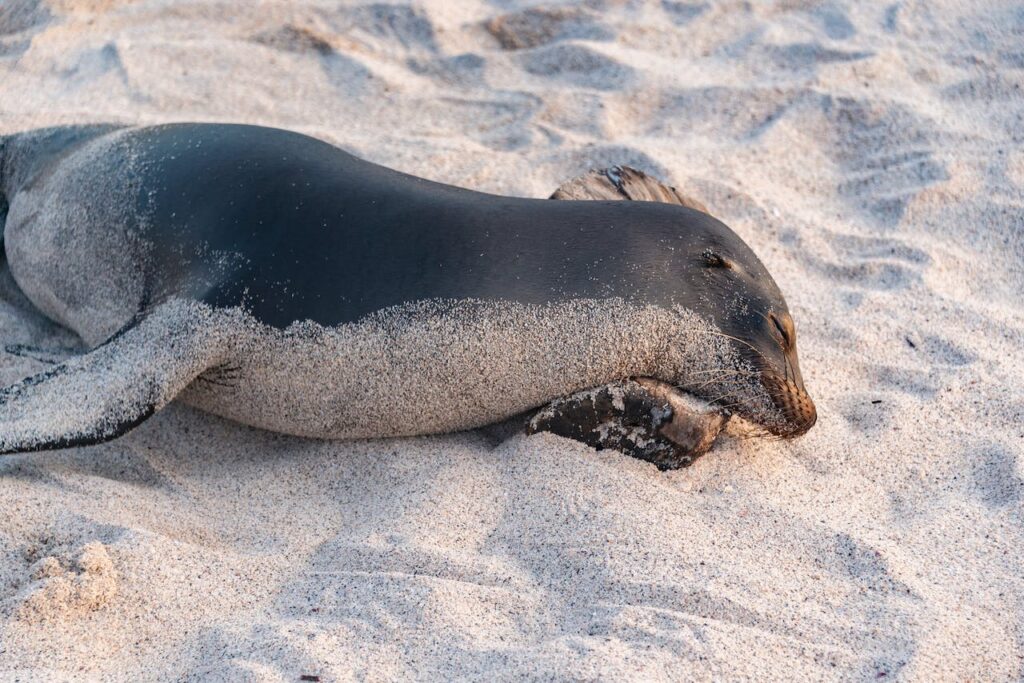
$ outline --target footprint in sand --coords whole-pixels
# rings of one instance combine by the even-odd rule
[[[944,164],[934,158],[934,147],[938,143],[934,134],[935,124],[903,107],[890,103],[883,105],[866,100],[848,97],[824,97],[821,101],[821,111],[829,122],[831,144],[823,148],[838,165],[843,175],[838,187],[839,194],[858,207],[866,209],[871,216],[885,225],[892,226],[899,223],[909,202],[922,191],[932,185],[948,180],[950,176]]]
[[[50,18],[50,14],[47,8],[38,0],[6,0],[0,4],[0,38],[18,33],[45,24]]]
[[[1020,455],[1014,452],[1014,449],[998,443],[993,443],[979,452],[965,454],[971,465],[970,471],[975,485],[975,491],[984,504],[992,508],[1015,506],[1019,504],[1024,493],[1024,481],[1021,476],[1022,469],[1019,464]]]
[[[920,281],[922,272],[932,261],[928,253],[897,238],[864,236],[849,233],[829,232],[825,236],[838,257],[836,261],[823,258],[813,260],[814,267],[830,278],[842,281],[861,290],[898,290]]]
[[[492,19],[485,24],[486,30],[499,41],[502,48],[508,50],[531,49],[566,39],[595,40],[607,40],[612,38],[613,34],[608,27],[602,24],[597,16],[583,8],[563,7],[550,8],[536,7],[520,12],[505,14]]]
[[[569,85],[600,90],[619,90],[633,79],[635,74],[632,68],[583,45],[562,43],[536,49],[525,55],[522,60],[523,67],[528,73],[553,79]]]

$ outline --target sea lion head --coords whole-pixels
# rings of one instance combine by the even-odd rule
[[[777,435],[786,438],[802,435],[816,423],[816,408],[805,388],[798,359],[796,327],[779,287],[749,246],[729,228],[710,216],[705,216],[709,223],[689,251],[688,284],[699,295],[691,298],[693,307],[711,326],[720,344],[726,344],[731,356],[738,359],[737,367],[718,367],[684,383],[683,388],[726,407],[731,411]]]

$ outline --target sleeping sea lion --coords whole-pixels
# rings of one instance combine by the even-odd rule
[[[566,183],[553,197],[571,202],[497,196],[433,182],[365,162],[325,142],[294,132],[246,125],[178,124],[136,128],[97,126],[51,128],[0,139],[0,218],[9,270],[27,297],[45,315],[76,332],[90,350],[0,391],[0,453],[17,453],[99,443],[128,432],[176,397],[203,410],[260,428],[318,438],[363,438],[439,433],[480,427],[588,390],[617,384],[660,415],[643,426],[650,438],[680,446],[661,466],[683,465],[698,448],[676,444],[669,435],[681,429],[670,399],[674,391],[691,393],[780,437],[802,435],[817,418],[800,376],[794,325],[780,290],[755,254],[733,231],[677,192],[632,169],[611,169]],[[623,419],[613,401],[607,419]]]

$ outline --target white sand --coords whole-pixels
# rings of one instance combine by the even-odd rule
[[[1024,16],[1017,3],[778,3],[594,2],[576,9],[529,11],[519,2],[427,0],[408,6],[323,2],[0,0],[0,133],[66,122],[244,121],[288,127],[330,139],[366,158],[427,177],[490,191],[542,197],[589,166],[625,163],[659,174],[705,203],[753,246],[782,286],[799,327],[803,373],[820,412],[817,427],[797,442],[724,439],[693,467],[667,475],[644,463],[543,435],[502,440],[496,432],[352,444],[269,435],[174,404],[128,437],[103,447],[0,459],[0,679],[294,680],[307,673],[328,680],[412,678],[697,679],[740,678],[1016,680],[1024,676],[1024,137]],[[5,273],[0,288],[0,339],[54,348],[76,341],[23,308]],[[0,382],[12,382],[45,366],[23,357],[2,357]]]

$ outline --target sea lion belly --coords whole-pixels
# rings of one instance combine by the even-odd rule
[[[280,331],[239,316],[233,324],[233,351],[220,367],[199,378],[181,395],[185,401],[204,410],[253,426],[305,436],[336,438],[364,438],[458,431],[492,423],[545,403],[554,396],[632,376],[672,377],[704,363],[708,344],[716,344],[717,337],[701,333],[704,323],[686,311],[634,305],[619,299],[562,301],[540,306],[496,301],[424,301],[382,311],[355,323],[328,328],[313,323],[297,324]]]

